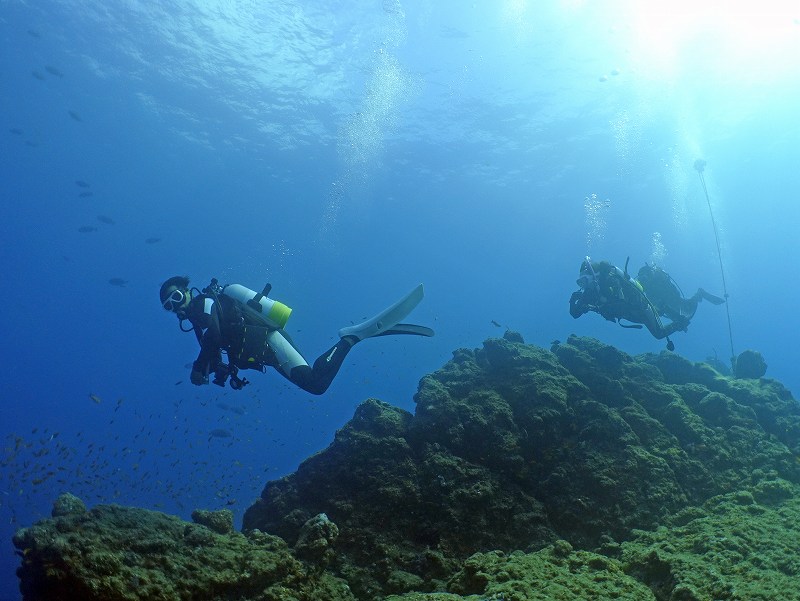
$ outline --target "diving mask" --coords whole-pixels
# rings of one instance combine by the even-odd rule
[[[176,288],[163,303],[163,308],[174,313],[183,305],[188,296],[188,291],[186,292]]]

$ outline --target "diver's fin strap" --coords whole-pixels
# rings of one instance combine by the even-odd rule
[[[272,287],[270,283],[266,283],[262,291],[253,298],[247,301],[247,306],[256,311],[261,313],[263,308],[260,302],[263,298],[268,296],[270,292]]]
[[[423,326],[411,324],[397,324],[390,329],[380,333],[376,336],[397,335],[414,335],[432,337],[435,335],[434,331],[430,328]]]

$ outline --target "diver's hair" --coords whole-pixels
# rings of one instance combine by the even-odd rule
[[[170,288],[181,289],[187,289],[189,285],[190,280],[188,276],[173,276],[165,281],[161,286],[160,291],[160,299],[162,304],[165,302],[171,292]]]

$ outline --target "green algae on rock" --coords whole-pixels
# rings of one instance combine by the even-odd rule
[[[475,554],[465,561],[462,568],[448,583],[448,593],[423,594],[413,593],[387,597],[385,601],[584,601],[588,599],[630,601],[655,601],[656,597],[648,587],[625,573],[620,562],[596,553],[574,550],[568,542],[561,540],[546,548],[533,553],[518,551],[508,554],[497,551]]]
[[[754,379],[761,378],[766,373],[767,365],[762,355],[757,351],[748,349],[738,355],[734,364],[734,375],[738,378]]]
[[[86,506],[82,500],[70,493],[64,493],[58,497],[54,503],[51,515],[53,517],[58,517],[70,515],[80,515],[86,512],[87,510]]]
[[[797,542],[800,538],[800,488],[785,482],[771,480],[756,488],[755,494],[745,490],[710,498],[702,507],[688,509],[670,518],[665,525],[652,532],[637,532],[634,540],[621,544],[621,558],[626,573],[649,585],[660,600],[677,599],[688,601],[722,600],[741,601],[800,601],[800,556]],[[784,495],[775,495],[774,490],[782,490]]]
[[[204,510],[194,510],[192,513],[192,520],[196,523],[202,525],[219,534],[228,534],[234,532],[233,519],[233,511],[226,509],[214,511]]]
[[[202,525],[187,523],[176,517],[157,512],[114,505],[101,505],[81,514],[73,512],[42,521],[31,527],[19,530],[12,541],[23,556],[19,573],[23,598],[27,600],[74,599],[105,601],[131,601],[187,599],[205,600],[228,599],[270,601],[315,601],[321,599],[350,601],[354,599],[346,584],[328,574],[312,574],[301,561],[295,559],[283,539],[256,531],[247,536],[232,532],[220,534]]]
[[[800,567],[793,541],[800,540],[800,405],[780,383],[766,378],[735,379],[669,352],[633,357],[595,340],[572,336],[548,350],[525,344],[514,334],[505,339],[488,339],[479,350],[459,349],[444,367],[420,380],[415,415],[375,399],[364,401],[328,448],[305,460],[293,474],[267,484],[259,500],[245,513],[244,535],[232,532],[227,512],[195,512],[195,525],[160,513],[103,505],[87,511],[78,498],[61,497],[51,519],[19,531],[13,540],[23,558],[19,572],[26,601],[60,599],[66,590],[87,599],[213,599],[262,600],[521,601],[544,599],[632,599],[670,601],[800,599]]]
[[[694,364],[670,352],[633,357],[595,340],[571,336],[566,343],[555,343],[551,351],[512,340],[489,339],[477,350],[459,349],[442,369],[421,379],[415,416],[374,399],[364,402],[328,448],[305,461],[294,474],[267,484],[261,497],[246,513],[243,526],[277,533],[293,544],[304,521],[323,511],[340,527],[336,568],[360,598],[377,598],[381,592],[400,594],[405,582],[419,591],[439,591],[472,553],[489,549],[536,551],[563,538],[579,549],[594,549],[609,539],[624,541],[636,530],[655,529],[667,516],[711,497],[777,477],[800,483],[800,408],[785,388],[771,380],[731,380],[704,364]],[[401,572],[418,578],[392,577]]]

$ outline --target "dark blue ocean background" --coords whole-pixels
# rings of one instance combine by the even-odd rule
[[[412,411],[418,379],[443,365],[457,347],[475,347],[509,327],[542,347],[573,333],[598,338],[632,354],[665,349],[645,331],[623,329],[592,313],[573,321],[567,306],[584,255],[637,268],[652,260],[670,272],[688,295],[701,286],[720,296],[724,290],[711,213],[693,162],[702,157],[723,260],[735,353],[751,347],[765,354],[771,376],[800,391],[798,230],[800,177],[800,8],[791,2],[721,3],[613,1],[275,1],[7,0],[0,3],[0,140],[2,308],[0,520],[0,599],[18,599],[12,532],[48,515],[56,495],[69,490],[88,503],[135,504],[188,518],[193,508],[231,508],[239,520],[266,482],[292,472],[303,459],[327,446],[361,401],[373,396]],[[245,374],[253,383],[242,391],[190,385],[188,365],[197,355],[197,343],[157,301],[162,280],[184,273],[200,288],[213,277],[257,289],[270,281],[274,297],[295,309],[287,328],[310,361],[333,344],[338,328],[377,312],[422,281],[427,296],[408,320],[436,328],[436,338],[391,337],[365,341],[354,349],[330,390],[320,398],[295,389],[275,372]],[[687,332],[673,335],[677,352],[695,361],[732,355],[726,310],[703,302]],[[210,436],[215,429],[230,431],[231,438]]]

